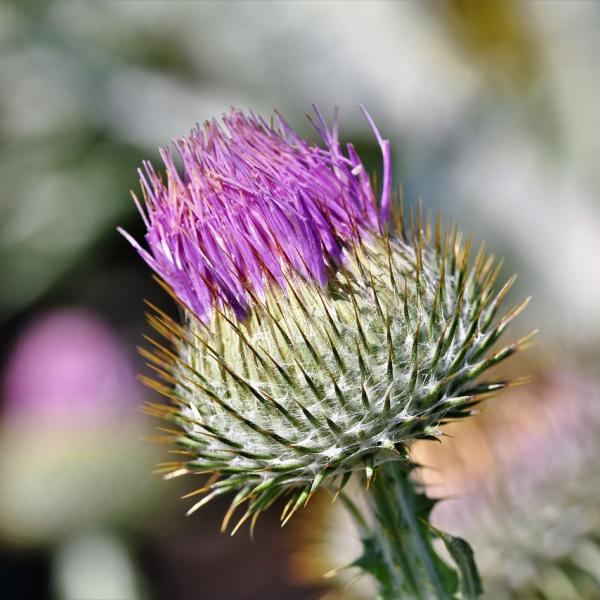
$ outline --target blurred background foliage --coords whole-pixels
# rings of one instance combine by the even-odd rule
[[[599,110],[600,6],[597,2],[524,2],[516,0],[414,2],[122,0],[118,1],[4,0],[0,3],[0,317],[3,382],[0,448],[0,582],[9,597],[66,598],[317,598],[320,584],[294,584],[287,573],[284,535],[267,516],[252,545],[243,532],[232,540],[218,535],[218,507],[185,520],[176,485],[150,478],[151,464],[165,456],[162,449],[136,441],[155,427],[130,408],[150,395],[130,380],[145,367],[132,351],[146,329],[142,297],[173,309],[151,280],[150,273],[115,231],[117,224],[140,236],[142,229],[127,191],[137,187],[136,170],[142,159],[157,160],[157,147],[233,105],[269,114],[276,106],[302,134],[314,137],[305,115],[314,101],[329,115],[336,104],[342,108],[341,137],[354,140],[371,169],[379,169],[378,151],[356,105],[366,106],[393,147],[396,178],[409,205],[422,196],[426,207],[454,221],[506,259],[504,274],[520,273],[514,296],[534,295],[520,327],[542,329],[540,346],[531,352],[530,370],[546,380],[548,371],[568,371],[570,381],[581,379],[596,392],[600,304]],[[536,408],[528,412],[515,409],[498,421],[509,440],[527,438],[540,424],[547,384],[519,400]],[[597,467],[589,460],[581,472],[597,478]],[[594,394],[573,393],[573,412],[583,400]],[[577,448],[577,434],[567,434],[564,443]],[[501,401],[491,400],[484,411],[493,414]],[[113,389],[110,402],[97,391]],[[503,570],[495,564],[494,582]],[[559,394],[570,396],[563,383]]]

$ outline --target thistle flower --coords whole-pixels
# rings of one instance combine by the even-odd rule
[[[327,266],[340,263],[345,243],[367,229],[377,230],[390,212],[390,162],[388,141],[380,140],[384,156],[384,189],[380,210],[376,209],[371,184],[353,146],[349,143],[345,157],[338,141],[336,128],[331,133],[320,113],[317,127],[326,144],[326,150],[308,144],[299,138],[281,116],[277,115],[280,131],[271,128],[259,116],[233,111],[223,119],[227,132],[215,121],[193,129],[188,136],[174,143],[184,166],[184,177],[178,174],[171,151],[160,150],[167,169],[166,186],[150,163],[146,161],[140,174],[148,215],[139,207],[148,231],[146,236],[150,254],[124,233],[146,261],[171,287],[177,296],[201,319],[206,320],[215,307],[229,306],[238,320],[248,317],[250,297],[254,294],[262,298],[270,283],[284,288],[291,273],[311,279],[323,286],[328,282]]]
[[[73,308],[62,308],[44,315],[32,321],[20,338],[7,364],[2,384],[3,410],[3,421],[13,429],[34,427],[38,429],[61,430],[114,426],[124,419],[135,417],[135,407],[142,400],[136,387],[135,374],[126,350],[107,325],[95,313]]]
[[[98,315],[82,309],[61,308],[39,316],[27,324],[7,358],[0,382],[3,404],[0,416],[0,508],[0,536],[5,541],[26,545],[45,545],[61,541],[80,530],[105,524],[133,527],[159,499],[148,472],[156,458],[155,449],[141,446],[136,440],[146,429],[136,407],[141,400],[129,354],[120,339]],[[128,456],[127,465],[122,464],[123,456]]]
[[[205,485],[189,495],[201,495],[189,513],[221,494],[235,493],[223,524],[225,528],[237,506],[248,505],[235,529],[285,495],[288,500],[281,517],[285,521],[323,485],[341,490],[353,472],[363,471],[369,481],[378,465],[392,461],[407,462],[407,448],[415,439],[440,437],[439,424],[468,415],[482,396],[505,386],[503,381],[477,382],[482,373],[514,353],[524,341],[493,351],[492,347],[526,302],[497,318],[499,306],[514,279],[494,293],[499,268],[482,247],[470,262],[471,240],[465,241],[455,227],[443,234],[440,220],[423,219],[421,208],[407,219],[392,203],[390,148],[367,115],[383,154],[383,184],[379,199],[354,146],[339,144],[337,118],[330,129],[317,109],[315,127],[325,145],[317,146],[301,139],[279,114],[270,125],[255,115],[234,110],[219,123],[211,120],[173,144],[183,166],[180,173],[172,150],[161,150],[166,180],[146,161],[140,174],[144,203],[136,201],[147,229],[145,248],[123,232],[183,308],[182,325],[153,306],[148,320],[168,342],[150,340],[151,347],[141,350],[158,377],[145,380],[169,398],[171,404],[149,406],[148,411],[173,423],[164,440],[180,446],[182,459],[161,465],[167,477],[198,473],[212,474]]]

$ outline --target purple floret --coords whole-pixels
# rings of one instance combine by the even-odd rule
[[[382,196],[378,206],[368,175],[352,144],[347,144],[344,153],[338,139],[337,113],[331,130],[317,108],[315,127],[325,144],[324,148],[305,142],[278,113],[275,117],[271,127],[261,117],[234,109],[219,122],[213,120],[195,128],[185,137],[172,144],[183,164],[181,173],[176,169],[171,148],[159,151],[166,168],[166,182],[147,161],[139,171],[145,206],[136,201],[147,229],[147,251],[128,234],[120,230],[154,271],[170,285],[176,295],[201,319],[207,319],[215,305],[229,305],[240,320],[247,317],[251,295],[262,296],[269,285],[283,286],[290,272],[326,285],[327,269],[339,264],[346,244],[360,234],[380,230],[390,216],[391,170],[388,141],[382,139],[371,119],[367,116],[382,150],[384,167]]]

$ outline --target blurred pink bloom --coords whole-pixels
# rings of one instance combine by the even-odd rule
[[[91,312],[79,309],[62,309],[44,315],[34,320],[19,337],[6,365],[2,385],[2,394],[5,424],[14,425],[30,424],[67,427],[94,426],[114,422],[121,417],[133,414],[140,397],[130,357],[118,338],[100,318]]]

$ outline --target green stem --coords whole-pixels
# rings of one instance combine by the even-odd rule
[[[414,504],[415,498],[415,490],[405,474],[399,477],[397,472],[392,472],[389,476],[395,480],[394,491],[403,521],[408,525],[413,548],[420,561],[428,579],[438,598],[445,599],[450,598],[443,584],[442,577],[433,558],[439,560],[432,547],[429,531],[424,529],[423,524],[418,522]],[[390,465],[386,468],[391,472]]]
[[[375,516],[380,527],[374,527],[374,533],[387,568],[390,582],[384,587],[390,588],[390,591],[403,589],[410,593],[414,598],[422,598],[414,556],[407,551],[406,544],[407,540],[398,517],[393,497],[390,499],[390,491],[383,477],[377,477],[373,485],[371,496]]]
[[[419,491],[418,486],[410,477],[410,469],[404,464],[394,462],[383,465],[377,468],[371,489],[365,492],[365,499],[371,514],[370,524],[366,527],[362,522],[364,553],[355,564],[375,577],[380,585],[379,599],[386,600],[403,598],[419,600],[451,600],[459,595],[463,598],[477,598],[480,593],[479,581],[470,549],[464,541],[440,532],[429,525],[429,516],[435,502]],[[435,551],[433,544],[435,538],[442,540],[458,567],[458,571],[442,560]]]

